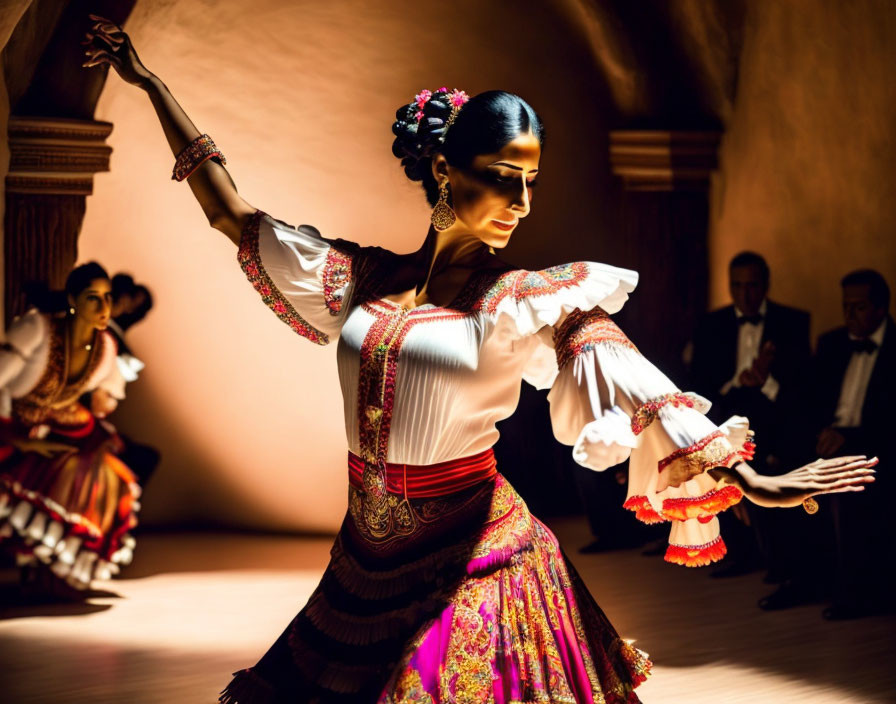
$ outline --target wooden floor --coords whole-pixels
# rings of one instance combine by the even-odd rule
[[[11,573],[0,588],[3,606],[0,616],[0,700],[6,704],[66,703],[71,704],[211,704],[233,670],[253,664],[306,600],[326,565],[330,540],[221,534],[144,534],[138,547],[136,562],[112,585],[116,594],[100,595],[84,605],[24,606],[16,603]],[[705,570],[687,570],[629,551],[579,557],[575,549],[588,540],[583,522],[565,521],[552,525],[596,598],[621,633],[652,654],[654,674],[638,691],[646,704],[772,702],[827,704],[850,702],[896,702],[896,670],[891,661],[896,649],[896,617],[834,623],[821,620],[820,605],[766,614],[755,607],[756,598],[769,591],[757,574],[726,580],[711,580]]]

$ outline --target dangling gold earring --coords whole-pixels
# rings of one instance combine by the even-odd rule
[[[446,181],[439,186],[439,197],[431,215],[431,221],[434,228],[440,232],[449,229],[456,221],[456,215],[452,208],[447,204],[448,192],[448,182]]]
[[[69,312],[71,315],[75,315],[76,311],[77,310],[73,307],[71,307],[69,308]]]

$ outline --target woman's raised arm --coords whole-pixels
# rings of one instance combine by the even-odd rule
[[[111,65],[123,80],[146,91],[155,109],[172,152],[175,157],[202,135],[162,81],[142,64],[127,34],[117,24],[96,15],[90,15],[94,23],[85,40],[85,67]],[[238,244],[244,224],[256,210],[239,196],[235,185],[223,165],[212,159],[207,159],[189,177],[189,185],[212,227],[218,229]]]

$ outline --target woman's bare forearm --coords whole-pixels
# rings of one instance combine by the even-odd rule
[[[709,471],[710,475],[718,481],[724,481],[739,488],[749,500],[759,505],[767,507],[774,507],[779,505],[774,498],[774,488],[763,485],[764,476],[759,474],[745,462],[741,462],[732,467],[718,467]]]
[[[214,160],[208,159],[189,177],[188,182],[193,193],[203,210],[211,226],[221,231],[237,244],[245,222],[256,210],[239,196],[235,185],[226,169]],[[177,155],[201,134],[166,86],[157,76],[151,75],[141,86],[147,93],[156,112],[173,155]]]
[[[725,481],[738,487],[751,502],[768,507],[787,507],[798,506],[806,499],[819,494],[863,491],[873,480],[878,459],[858,455],[816,460],[783,475],[768,476],[760,474],[747,464],[741,462],[732,467],[716,467],[709,472],[718,481]]]

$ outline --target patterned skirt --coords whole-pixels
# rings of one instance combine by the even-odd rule
[[[411,530],[384,540],[371,540],[361,510],[362,491],[350,488],[349,511],[331,551],[331,560],[318,587],[278,640],[254,667],[238,672],[219,698],[223,704],[317,703],[514,704],[541,702],[630,704],[639,701],[632,690],[646,678],[650,665],[646,655],[619,637],[564,556],[553,533],[531,515],[522,499],[500,473],[472,487],[443,497],[397,501],[397,505],[415,516]]]
[[[140,489],[132,472],[115,454],[121,449],[121,441],[115,433],[89,414],[82,423],[70,425],[50,424],[46,440],[70,446],[72,450],[47,457],[34,452],[21,452],[10,445],[0,444],[0,547],[16,554],[20,564],[37,563],[47,565],[55,575],[77,589],[87,589],[93,579],[108,579],[131,560],[134,540],[129,532],[137,523],[138,500]]]

